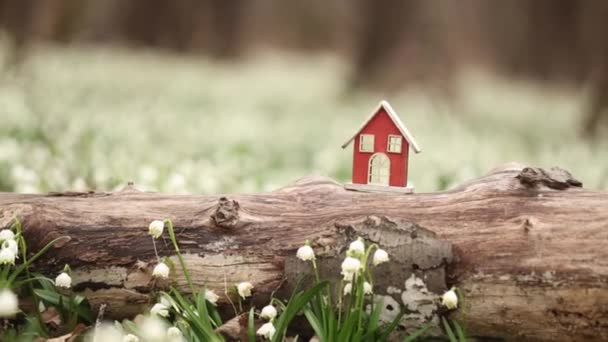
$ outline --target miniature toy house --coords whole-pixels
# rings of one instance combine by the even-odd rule
[[[408,186],[407,180],[408,172],[408,159],[410,146],[416,154],[421,151],[411,134],[401,121],[388,102],[383,100],[372,114],[355,133],[341,147],[346,148],[353,140],[353,161],[352,184],[346,184],[345,189],[372,192],[380,191],[404,193],[413,193],[413,188]]]

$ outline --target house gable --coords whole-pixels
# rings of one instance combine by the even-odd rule
[[[415,152],[419,153],[421,150],[407,128],[402,122],[396,114],[390,105],[387,101],[381,101],[379,105],[376,109],[371,115],[356,132],[356,133],[347,140],[342,146],[342,148],[346,148],[352,140],[358,140],[359,135],[365,131],[366,132],[368,127],[373,120],[379,115],[387,115],[388,117],[395,127],[400,135],[402,135]],[[380,142],[376,139],[376,145]],[[359,148],[356,145],[355,148]]]

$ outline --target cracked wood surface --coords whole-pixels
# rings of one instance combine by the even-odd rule
[[[442,240],[452,244],[455,261],[448,267],[447,284],[460,286],[465,296],[464,305],[452,316],[464,325],[471,335],[506,337],[513,340],[608,340],[608,193],[585,190],[569,174],[553,170],[527,169],[512,164],[450,191],[409,195],[351,192],[328,178],[309,177],[271,193],[249,195],[195,196],[138,192],[132,185],[117,193],[55,193],[46,195],[0,194],[0,227],[8,225],[14,216],[21,218],[31,250],[37,250],[53,238],[66,235],[71,239],[52,249],[36,266],[52,276],[68,262],[74,271],[75,289],[85,292],[95,306],[107,302],[106,316],[122,316],[137,313],[148,303],[150,286],[160,286],[150,276],[155,257],[147,226],[153,219],[171,218],[195,281],[223,293],[224,285],[249,280],[256,286],[253,303],[260,307],[266,303],[270,293],[284,283],[284,263],[306,239],[318,241],[317,249],[330,248],[339,233],[336,227],[358,222],[372,216],[415,223],[434,233]],[[160,255],[174,255],[165,234],[158,244]]]

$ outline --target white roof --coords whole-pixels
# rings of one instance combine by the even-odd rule
[[[418,145],[409,131],[397,115],[391,106],[387,101],[384,100],[380,102],[378,107],[374,110],[370,116],[362,125],[342,146],[344,149],[365,127],[375,116],[380,110],[380,109],[384,109],[388,115],[412,148],[417,153],[422,152]]]

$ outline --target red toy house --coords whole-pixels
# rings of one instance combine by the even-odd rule
[[[341,147],[345,148],[354,140],[352,184],[345,184],[346,189],[372,192],[379,191],[406,193],[413,193],[413,188],[407,186],[408,164],[409,146],[417,153],[421,151],[414,139],[387,101],[382,101],[378,107],[356,132]]]

